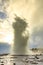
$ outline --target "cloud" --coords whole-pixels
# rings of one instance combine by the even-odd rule
[[[11,0],[7,1],[7,0],[6,1],[4,0],[4,3],[8,4],[10,6],[7,6],[3,5],[7,8],[5,9],[9,17],[8,19],[11,19],[9,20],[11,24],[12,21],[15,21],[13,20],[15,16],[13,15],[15,14],[19,15],[18,16],[26,18],[27,21],[30,27],[31,32],[35,30],[37,30],[41,28],[42,26],[43,28],[43,2],[42,4],[43,0],[18,0],[14,1],[16,0]]]
[[[43,30],[41,29],[36,32],[35,30],[34,33],[32,35],[30,39],[30,47],[34,47],[43,48]]]
[[[10,23],[11,25],[13,22],[15,22],[14,19],[15,18],[15,14],[18,15],[19,17],[24,18],[26,19],[26,21],[29,25],[28,25],[29,27],[28,27],[28,32],[29,32],[29,34],[31,34],[30,39],[31,42],[30,43],[31,44],[31,47],[42,47],[43,44],[43,30],[42,29],[43,29],[43,0],[10,0],[9,2],[6,1],[6,2],[4,0],[5,4],[4,7],[6,7],[5,11],[6,10],[8,16],[9,16],[8,21],[10,22],[7,24],[7,23],[4,23],[4,26],[5,26],[4,28],[4,30],[7,30],[7,31],[12,32],[13,30],[12,30],[12,26],[11,27],[8,25]],[[29,43],[29,39],[28,39],[28,43]],[[5,6],[7,4],[8,6]],[[9,31],[11,29],[11,31]],[[6,27],[6,29],[5,28]],[[7,35],[7,33],[6,34]],[[15,34],[13,33],[13,34]],[[29,44],[28,45],[29,46]],[[6,25],[6,26],[5,26]],[[7,26],[8,26],[8,27]],[[9,33],[10,34],[10,33]],[[12,34],[12,33],[11,34]],[[39,45],[40,44],[40,45]]]
[[[13,29],[12,28],[6,20],[5,20],[1,22],[0,23],[0,42],[4,42],[9,43],[11,44],[13,41]]]
[[[0,12],[0,19],[6,19],[7,18],[7,14],[4,12]]]
[[[43,48],[43,0],[35,0],[34,5],[35,3],[35,8],[36,8],[32,16],[34,16],[32,18],[31,25],[32,29],[32,33],[30,39],[30,47],[39,47]]]
[[[33,28],[34,30],[32,31],[36,31],[43,28],[43,2],[42,4],[43,0],[35,0],[35,5],[36,9],[33,15],[33,19],[32,22]]]
[[[43,0],[28,0],[28,2],[25,0],[15,0],[17,1],[10,0],[10,4],[8,8],[8,11],[7,11],[9,14],[9,18],[11,15],[12,19],[13,19],[14,15],[12,14],[16,14],[21,17],[24,17],[29,25],[29,29],[30,27],[29,32],[31,33],[35,31],[37,32],[37,30],[39,30],[43,28],[43,2],[42,4]],[[10,19],[11,19],[11,18],[10,18]]]

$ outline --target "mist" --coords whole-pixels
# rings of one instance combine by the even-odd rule
[[[22,53],[24,54],[27,53],[28,50],[29,50],[29,48],[27,48],[27,45],[29,45],[29,42],[28,41],[29,41],[29,39],[31,39],[31,35],[33,34],[34,35],[35,33],[40,32],[42,29],[43,28],[43,0],[9,0],[7,1],[7,0],[6,1],[4,0],[4,3],[7,3],[7,5],[5,4],[5,5],[3,4],[5,6],[6,5],[5,11],[6,10],[8,17],[8,20],[11,25],[8,25],[11,26],[13,30],[11,30],[11,32],[14,31],[13,34],[14,34],[14,39],[13,40],[14,41],[13,45],[11,44],[11,47],[13,49],[13,52],[15,51],[15,53],[21,53],[22,54]],[[22,19],[22,22],[21,23],[19,21],[15,20],[15,13],[17,16],[17,18],[20,17],[20,19]],[[16,23],[16,25],[21,27],[17,27],[17,30],[16,30],[16,27],[13,28],[14,25],[13,24],[15,24]],[[22,24],[22,22],[24,21],[25,18],[25,23]],[[23,27],[23,24],[25,25],[26,24],[25,28]],[[22,32],[20,32],[22,28]],[[27,37],[29,38],[27,39]],[[16,50],[14,50],[15,48]],[[17,30],[19,30],[17,31]],[[18,31],[20,31],[18,32]],[[16,39],[16,38],[18,38]],[[21,40],[19,41],[19,40]],[[24,44],[24,43],[26,43]],[[20,24],[19,24],[20,23]],[[22,25],[22,26],[21,26]],[[10,28],[10,27],[9,27]],[[24,28],[24,29],[23,28]],[[19,29],[20,29],[20,30]],[[15,31],[16,31],[16,32]],[[17,34],[18,33],[18,34]],[[21,42],[20,41],[21,41]],[[18,43],[17,42],[18,42]],[[17,43],[17,44],[16,43]],[[17,47],[18,46],[18,47]],[[24,50],[23,49],[24,49]],[[12,52],[11,53],[12,53]]]

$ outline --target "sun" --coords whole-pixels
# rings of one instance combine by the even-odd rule
[[[13,35],[11,34],[7,34],[5,38],[4,37],[5,42],[6,42],[11,45],[12,43],[13,45]]]
[[[10,34],[2,33],[1,31],[0,36],[0,42],[7,43],[11,45],[12,43],[13,45],[13,35],[9,33]]]

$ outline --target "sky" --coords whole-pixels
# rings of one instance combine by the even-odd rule
[[[6,43],[0,43],[0,54],[5,53],[9,53],[10,51],[10,45]],[[9,50],[9,51],[8,52],[8,50]]]
[[[14,34],[13,33],[12,23],[13,21],[16,22],[14,20],[15,14],[22,18],[25,18],[27,23],[28,23],[29,28],[28,26],[27,29],[29,33],[30,36],[28,40],[28,48],[32,48],[36,47],[40,48],[38,47],[43,48],[43,0],[0,0],[0,43],[3,42],[2,45],[3,43],[7,44],[5,43],[12,45],[13,43]],[[2,48],[1,46],[0,48]]]

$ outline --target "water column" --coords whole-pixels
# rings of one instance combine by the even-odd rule
[[[13,49],[13,53],[17,55],[19,54],[23,55],[22,54],[24,55],[27,54],[27,48],[26,50],[27,46],[27,41],[29,37],[29,34],[24,36],[23,33],[26,34],[24,33],[26,30],[27,24],[25,20],[20,18],[21,17],[16,16],[15,18],[15,22],[13,23],[14,35],[14,40]]]

